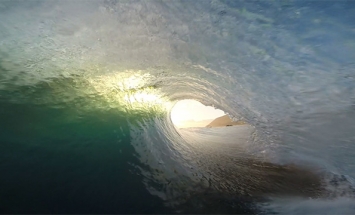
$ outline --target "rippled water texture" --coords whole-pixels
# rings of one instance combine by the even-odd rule
[[[308,214],[354,214],[355,145],[355,5],[353,1],[235,1],[229,0],[197,1],[121,1],[105,0],[101,1],[0,1],[0,212],[9,213],[191,213]],[[248,125],[219,128],[202,128],[176,129],[170,120],[170,110],[176,102],[184,99],[193,99],[223,110],[236,120],[244,120]]]

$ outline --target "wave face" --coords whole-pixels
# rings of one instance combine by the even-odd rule
[[[339,1],[314,2],[284,1],[268,2],[219,0],[207,1],[105,1],[0,1],[0,171],[0,211],[7,213],[246,213],[354,213],[354,170],[355,84],[355,6],[353,2]],[[223,110],[233,117],[246,121],[249,125],[215,129],[198,129],[176,130],[170,119],[170,111],[175,102],[183,99],[193,99]]]

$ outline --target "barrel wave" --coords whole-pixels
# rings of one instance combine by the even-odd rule
[[[355,3],[345,1],[232,1],[224,0],[202,1],[117,1],[0,1],[0,212],[7,213],[182,213],[289,214],[302,213],[354,214],[355,180],[354,151],[355,91]],[[172,123],[170,113],[175,103],[185,99],[193,99],[222,110],[236,120],[243,120],[248,124],[222,128],[200,128],[178,129]]]

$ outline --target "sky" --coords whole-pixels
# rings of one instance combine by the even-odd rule
[[[178,101],[172,109],[171,114],[171,118],[174,124],[179,127],[197,127],[206,126],[209,122],[218,117],[225,115],[223,111],[210,106],[206,106],[199,102],[194,100],[180,100],[182,101]],[[195,123],[192,121],[199,122],[201,123]],[[205,121],[203,122],[200,121]]]

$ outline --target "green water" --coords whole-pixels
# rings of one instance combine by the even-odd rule
[[[133,148],[130,144],[130,132],[126,117],[117,111],[96,111],[88,112],[81,116],[73,117],[76,108],[58,109],[39,105],[23,104],[13,104],[2,101],[0,105],[0,149],[1,153],[0,168],[1,172],[0,183],[0,212],[23,213],[126,213],[166,212],[160,199],[150,195],[142,183],[142,177],[134,167],[138,162]]]

